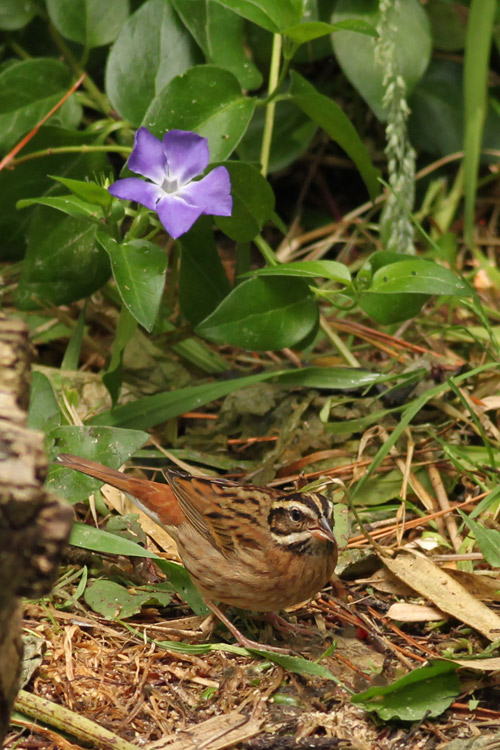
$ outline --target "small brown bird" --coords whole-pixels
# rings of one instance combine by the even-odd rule
[[[270,613],[294,605],[315,595],[331,578],[337,559],[337,547],[332,530],[333,510],[331,503],[318,492],[285,494],[274,489],[241,484],[223,479],[198,477],[166,469],[165,474],[168,484],[133,477],[92,461],[69,454],[60,454],[57,459],[58,463],[98,479],[123,491],[149,516],[173,537],[184,565],[207,605],[227,627],[241,645],[253,648],[263,648],[258,643],[247,638],[233,625],[214,602],[219,602],[244,609]]]

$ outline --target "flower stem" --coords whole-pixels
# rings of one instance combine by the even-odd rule
[[[272,98],[267,104],[261,150],[261,171],[264,176],[267,176],[269,165],[272,135],[274,124],[276,102]],[[280,34],[275,34],[273,38],[273,44],[269,75],[269,83],[268,90],[269,94],[275,91],[279,78],[279,72],[281,56],[282,42],[282,38]]]
[[[274,252],[268,243],[259,235],[252,240],[254,241],[266,261],[267,265],[273,266],[279,265],[279,262]]]
[[[150,214],[148,210],[141,206],[140,206],[124,238],[127,242],[137,238],[137,237],[141,235],[143,230],[147,227],[149,222]]]

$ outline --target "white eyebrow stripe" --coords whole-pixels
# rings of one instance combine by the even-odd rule
[[[297,543],[306,541],[310,539],[310,532],[307,530],[302,530],[304,531],[291,532],[287,534],[281,535],[271,532],[272,536],[275,541],[281,545],[286,545],[286,546]]]

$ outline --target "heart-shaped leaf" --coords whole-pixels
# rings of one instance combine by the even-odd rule
[[[16,143],[21,137],[38,123],[61,99],[71,86],[72,80],[70,69],[60,61],[50,58],[37,58],[12,62],[0,71],[0,150],[6,150]],[[77,127],[81,119],[82,109],[73,96],[63,104],[49,122],[69,128]]]
[[[163,0],[147,0],[126,22],[109,54],[105,74],[105,88],[113,107],[124,117],[136,126],[140,125],[149,106],[162,89],[176,76],[183,73],[201,60],[192,38],[177,16],[170,3]]]
[[[171,600],[172,596],[170,591],[162,590],[162,584],[136,588],[132,591],[128,591],[124,586],[109,580],[97,580],[85,590],[84,599],[88,606],[94,611],[108,619],[125,619],[139,613],[144,605],[153,605],[164,607],[168,605]]]
[[[302,278],[326,278],[346,285],[351,283],[351,276],[347,267],[343,264],[336,261],[322,260],[316,261],[300,261],[281,264],[274,266],[269,266],[244,274],[244,276],[286,276]]]
[[[406,0],[389,8],[388,14],[391,27],[395,30],[394,39],[397,68],[405,81],[409,93],[424,73],[429,62],[432,49],[432,36],[428,17],[421,3],[417,0]],[[354,33],[350,31],[339,31],[331,35],[335,54],[345,74],[379,119],[385,119],[386,114],[382,102],[385,91],[383,66],[378,63],[375,53],[375,40],[368,36]],[[376,28],[380,21],[380,4],[371,0],[337,0],[331,22],[338,23],[355,18],[362,20]]]
[[[300,22],[303,10],[303,0],[216,0],[222,5],[240,15],[250,21],[274,33],[282,33],[289,27],[294,26]]]
[[[119,243],[104,232],[98,232],[97,239],[108,255],[110,260],[115,280],[122,300],[134,318],[150,332],[157,315],[165,283],[165,276],[167,259],[164,250],[157,245],[144,239],[140,239]]]
[[[83,456],[117,469],[140,448],[146,443],[149,437],[146,432],[111,427],[91,426],[61,426],[53,429],[47,433],[47,450],[50,460],[54,460],[59,453],[70,453]],[[104,483],[57,464],[53,464],[50,469],[47,487],[72,503],[76,503],[86,498]]]
[[[217,309],[197,327],[197,333],[213,341],[258,351],[280,349],[293,346],[302,340],[316,324],[318,317],[318,309],[317,304],[307,284],[300,279],[286,278],[252,278],[234,288]]]
[[[377,270],[373,275],[369,291],[386,294],[416,294],[466,296],[471,296],[471,291],[467,284],[448,269],[433,261],[415,259],[385,265]]]
[[[127,0],[108,0],[104,3],[100,0],[46,0],[48,13],[52,22],[56,28],[65,38],[90,48],[102,46],[110,43],[117,37],[128,16],[129,8]]]
[[[228,71],[212,65],[204,65],[192,68],[184,74],[176,77],[155,97],[147,111],[142,124],[158,137],[162,137],[167,130],[174,128],[193,131],[208,138],[211,162],[224,161],[231,154],[244,133],[252,116],[257,101],[244,95],[236,77]]]
[[[248,58],[243,18],[217,2],[206,2],[206,0],[171,0],[184,25],[189,30],[210,63],[230,71],[235,75],[243,89],[252,90],[260,87],[262,83],[262,76],[256,65]]]
[[[241,162],[226,162],[225,165],[229,171],[231,180],[231,192],[233,199],[232,215],[228,217],[215,217],[216,222],[220,229],[232,239],[238,242],[247,242],[253,239],[260,231],[265,223],[272,215],[275,203],[274,193],[268,182],[254,166]]]
[[[27,254],[23,265],[16,298],[18,307],[25,310],[36,309],[40,306],[39,301],[52,303],[56,305],[66,304],[85,297],[97,290],[109,279],[110,267],[106,254],[96,242],[97,224],[89,219],[72,217],[46,207],[40,207],[34,217],[29,230]]]

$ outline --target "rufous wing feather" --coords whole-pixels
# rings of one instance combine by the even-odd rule
[[[220,501],[223,496],[227,504],[234,483],[218,479],[201,478],[170,471],[165,471],[167,478],[181,508],[193,527],[218,550],[226,556],[235,551],[233,536],[228,524],[229,514]],[[221,496],[221,491],[225,493]]]

